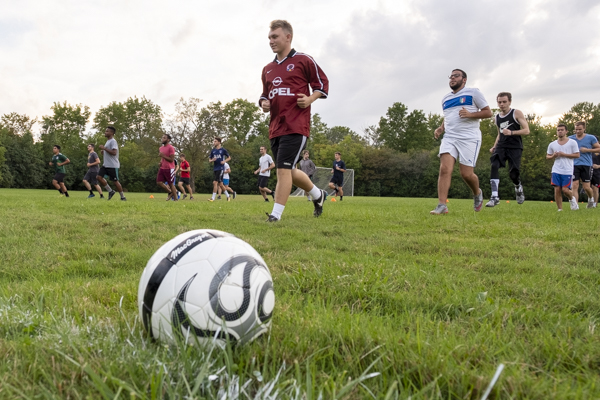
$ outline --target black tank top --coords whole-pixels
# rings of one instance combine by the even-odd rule
[[[521,129],[520,125],[514,117],[514,109],[511,109],[507,115],[503,116],[499,114],[496,115],[495,122],[500,131],[499,134],[500,136],[497,145],[498,148],[514,148],[523,149],[522,138],[520,135],[510,136],[503,135],[501,132],[503,129],[507,129],[511,131],[517,131]]]

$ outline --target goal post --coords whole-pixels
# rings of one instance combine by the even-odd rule
[[[331,172],[332,168],[316,167],[316,170],[312,178],[313,183],[319,188],[326,191],[330,197],[335,191],[328,186],[332,176]],[[343,188],[344,196],[353,196],[354,186],[354,169],[347,169],[344,173]],[[297,188],[290,196],[304,196],[305,194],[304,189]]]

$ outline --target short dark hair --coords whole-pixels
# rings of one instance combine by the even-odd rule
[[[303,154],[309,154],[309,150],[305,150],[304,149]]]
[[[586,122],[584,121],[579,121],[575,123],[575,126],[583,126],[584,130],[586,127]]]
[[[566,125],[562,123],[557,125],[557,129],[561,127],[564,127],[566,131],[567,129],[568,131],[567,125]]]
[[[463,78],[467,78],[467,76],[466,72],[460,69],[454,69],[451,71],[455,72],[453,71],[457,71],[461,72]]]
[[[333,154],[340,155],[341,157],[341,153],[340,152],[336,152]]]
[[[61,146],[57,145],[53,145],[53,147],[55,147],[60,151],[61,150]]]
[[[180,155],[178,156],[185,158],[185,154],[184,153],[180,153]]]
[[[512,94],[509,92],[500,92],[497,96],[496,100],[497,99],[501,97],[507,97],[509,102],[512,102]]]
[[[163,134],[170,140],[172,140],[172,139],[171,135],[167,134]]]
[[[93,143],[89,143],[91,144],[87,144],[93,148],[95,148],[95,144]]]
[[[116,134],[116,128],[115,130],[114,126],[107,126],[106,129],[110,130],[114,133],[112,134]]]
[[[215,137],[214,140],[217,140],[220,144],[222,141],[222,139],[218,137]]]

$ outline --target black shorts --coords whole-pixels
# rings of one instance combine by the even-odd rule
[[[339,187],[342,187],[343,185],[343,177],[336,177],[335,175],[331,178],[330,182],[333,183]]]
[[[591,166],[579,165],[575,165],[574,167],[573,176],[573,180],[575,181],[590,182],[591,180],[592,172],[592,168]]]
[[[506,166],[507,159],[510,163],[510,171],[515,169],[520,171],[521,162],[522,154],[523,150],[518,148],[501,148],[496,148],[494,152],[490,158],[492,165],[495,161],[498,165],[498,167],[502,168]]]
[[[190,178],[186,178],[180,177],[179,181],[186,185],[189,185],[190,183]]]
[[[258,184],[259,188],[263,188],[267,187],[269,178],[269,176],[258,175]]]
[[[600,169],[594,169],[592,174],[591,183],[592,186],[599,187],[600,185]]]
[[[83,180],[86,181],[92,185],[97,185],[98,183],[97,178],[98,172],[92,172],[88,171],[84,177]]]
[[[118,168],[114,168],[106,167],[103,166],[98,173],[98,176],[105,178],[109,177],[108,178],[113,181],[117,181],[119,180],[118,175]]]
[[[277,168],[288,169],[294,169],[300,158],[302,152],[306,145],[306,141],[307,137],[297,133],[276,137],[270,140],[271,149],[273,154],[273,158]]]
[[[62,183],[64,181],[64,177],[67,175],[64,173],[56,172],[54,178],[52,179],[58,182],[58,183]]]
[[[224,170],[214,170],[214,175],[213,182],[222,182],[223,180]]]

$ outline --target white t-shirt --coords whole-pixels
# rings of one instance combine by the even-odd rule
[[[456,93],[450,92],[442,99],[442,105],[444,116],[444,127],[445,129],[444,138],[448,138],[464,140],[481,140],[480,120],[472,118],[461,118],[458,113],[463,107],[470,112],[477,112],[489,105],[483,95],[477,88],[465,88]]]
[[[106,151],[103,152],[103,166],[109,168],[120,168],[119,155],[119,150],[118,145],[114,137],[112,139],[108,140],[104,146],[105,149],[114,150],[116,149],[117,151],[116,155],[113,156]]]
[[[230,169],[230,167],[228,163],[225,163],[224,166],[223,170],[226,171],[229,169]],[[223,179],[229,179],[229,173],[225,172],[224,171]]]
[[[264,156],[260,157],[259,162],[259,166],[261,171],[266,169],[274,162],[269,154],[265,154]],[[270,176],[270,170],[263,173],[264,172],[259,172],[259,175],[264,176]]]
[[[573,154],[579,152],[579,147],[576,141],[569,138],[566,143],[562,145],[558,144],[558,139],[550,143],[547,150],[547,154],[551,155],[558,151],[563,152],[567,154]],[[574,168],[574,158],[560,157],[555,159],[554,160],[554,164],[552,168],[552,173],[556,173],[562,175],[572,175]]]

